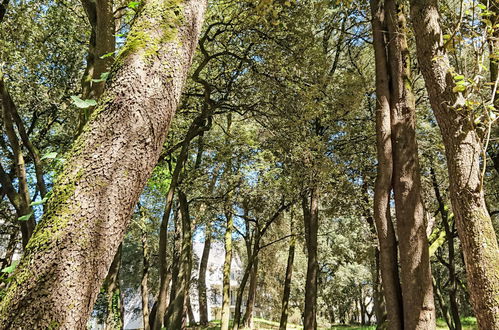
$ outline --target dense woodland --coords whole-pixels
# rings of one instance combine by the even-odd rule
[[[0,329],[85,329],[98,322],[105,329],[122,329],[129,313],[146,329],[216,328],[227,329],[264,328],[261,317],[278,328],[328,329],[338,325],[359,325],[391,330],[462,329],[499,330],[499,123],[499,2],[493,0],[83,0],[0,0],[0,101],[2,132],[0,140]],[[221,312],[216,323],[208,310],[207,264],[214,256],[224,259],[220,282]],[[231,267],[236,257],[243,266],[237,275]],[[238,277],[238,289],[231,291],[231,279]],[[193,246],[202,246],[202,255],[195,255]],[[210,255],[218,245],[224,255]]]

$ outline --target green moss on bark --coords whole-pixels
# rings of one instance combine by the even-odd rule
[[[130,55],[141,52],[146,59],[158,54],[162,44],[176,40],[178,33],[178,29],[184,21],[184,11],[183,0],[149,0],[140,10],[139,15],[147,17],[147,19],[141,19],[140,23],[136,23],[128,34],[126,42],[119,54],[118,61],[122,61]]]

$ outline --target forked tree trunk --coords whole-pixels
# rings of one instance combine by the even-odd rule
[[[379,244],[381,273],[383,290],[386,304],[388,329],[395,330],[403,329],[403,317],[402,298],[398,268],[398,257],[396,237],[390,211],[390,201],[393,167],[391,131],[390,96],[388,61],[386,51],[386,38],[384,32],[386,30],[384,6],[382,0],[371,0],[372,23],[373,29],[373,42],[375,54],[376,72],[376,93],[377,97],[376,110],[377,156],[378,162],[374,196],[374,216]]]
[[[389,35],[388,50],[390,86],[390,105],[392,134],[393,172],[392,183],[393,187],[399,244],[400,268],[403,308],[404,329],[425,330],[436,329],[436,317],[434,304],[432,280],[429,258],[429,245],[426,233],[426,225],[424,215],[424,209],[421,194],[421,183],[417,144],[415,130],[415,102],[411,84],[411,64],[405,35],[406,29],[406,22],[403,8],[400,0],[385,0],[386,21]]]
[[[441,27],[439,21],[438,2],[434,0],[411,0],[411,16],[416,38],[417,53],[420,66],[426,85],[430,101],[440,128],[446,152],[450,186],[450,196],[464,255],[472,306],[481,329],[499,329],[499,247],[490,216],[486,207],[483,189],[480,162],[482,151],[481,139],[474,127],[473,120],[466,108],[464,96],[452,90],[455,86],[452,71],[444,45]]]
[[[84,329],[99,290],[123,237],[139,196],[159,157],[170,122],[175,112],[196,45],[206,3],[202,0],[188,0],[180,3],[163,0],[146,0],[143,5],[108,81],[108,89],[101,99],[88,124],[68,155],[65,167],[55,184],[43,218],[26,248],[26,252],[14,274],[15,279],[0,304],[0,329],[64,328]]]

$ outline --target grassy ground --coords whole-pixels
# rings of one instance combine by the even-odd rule
[[[254,320],[255,325],[255,329],[262,330],[271,330],[279,328],[279,324],[280,323],[262,319],[256,318]],[[347,325],[338,325],[330,328],[318,328],[324,330],[374,330],[377,328],[374,326],[364,326],[366,327]],[[474,318],[463,318],[462,320],[463,330],[477,330],[476,319]],[[190,327],[190,329],[197,330],[220,330],[220,321],[214,321],[206,328],[194,327]],[[444,330],[448,329],[444,320],[440,319],[437,322],[437,330]],[[304,327],[292,324],[288,324],[288,330],[295,330],[302,329]]]

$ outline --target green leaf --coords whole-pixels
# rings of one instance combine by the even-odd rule
[[[140,6],[140,1],[132,1],[128,3],[128,7],[132,9],[134,9],[138,8],[139,4]]]
[[[103,73],[102,73],[99,79],[93,79],[90,81],[98,83],[100,82],[104,82],[108,79],[110,72],[105,72]]]
[[[56,152],[51,152],[46,154],[41,157],[41,160],[48,159],[55,159],[57,157],[58,153]]]
[[[28,214],[20,217],[19,216],[18,221],[28,221],[31,217],[33,214],[33,212],[32,212]]]
[[[14,261],[11,265],[1,270],[2,273],[11,274],[15,269],[19,262],[20,261]]]
[[[111,53],[107,53],[101,56],[100,55],[100,59],[104,59],[115,55],[115,53],[113,52],[109,52]]]
[[[96,101],[92,99],[82,100],[80,97],[76,96],[71,96],[71,98],[76,107],[83,109],[84,109],[98,105]]]
[[[453,92],[464,92],[466,90],[466,86],[464,85],[457,85],[453,88]]]
[[[463,80],[465,77],[462,75],[457,75],[453,77],[455,81]]]
[[[35,201],[30,204],[30,206],[35,206],[44,204],[48,199],[48,197],[47,197],[43,198],[43,199],[39,201]]]

